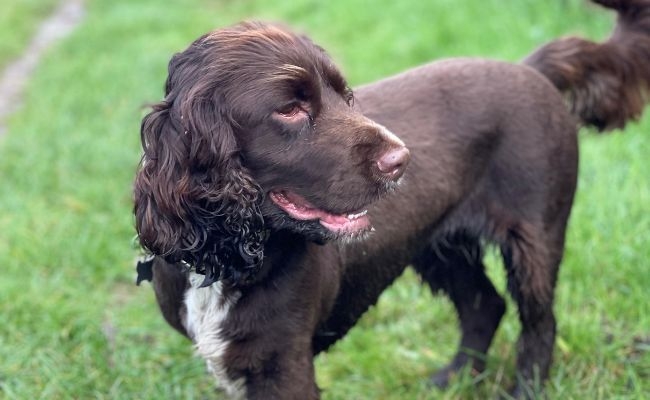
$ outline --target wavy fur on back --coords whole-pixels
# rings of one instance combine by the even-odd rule
[[[615,30],[609,39],[601,44],[575,37],[569,37],[553,41],[543,46],[526,58],[524,64],[531,66],[547,77],[559,90],[565,94],[572,112],[584,125],[596,127],[600,132],[624,127],[628,121],[639,119],[649,98],[650,88],[650,0],[592,0],[593,2],[617,11],[618,18]]]

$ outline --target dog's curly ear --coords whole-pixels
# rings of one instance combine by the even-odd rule
[[[206,276],[203,287],[221,279],[231,285],[245,284],[253,280],[262,263],[265,237],[264,223],[260,208],[263,197],[261,190],[246,169],[242,166],[232,122],[219,90],[201,78],[200,63],[187,61],[194,58],[189,49],[174,56],[169,66],[165,100],[154,105],[151,112],[143,118],[141,129],[141,137],[144,154],[134,182],[134,211],[140,244],[147,250],[172,262],[184,261]]]

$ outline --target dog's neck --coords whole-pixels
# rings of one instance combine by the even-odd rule
[[[284,230],[270,233],[264,249],[264,259],[262,267],[252,283],[251,286],[262,283],[266,284],[269,279],[273,279],[273,276],[281,272],[283,266],[304,255],[306,251],[308,242],[304,236]]]

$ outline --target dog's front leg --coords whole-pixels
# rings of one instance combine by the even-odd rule
[[[205,359],[210,373],[215,377],[218,386],[224,389],[232,399],[287,399],[306,400],[319,398],[318,389],[315,383],[311,342],[312,332],[310,311],[314,309],[310,299],[297,299],[295,288],[283,286],[288,283],[280,281],[270,285],[263,284],[241,290],[227,287],[220,281],[208,287],[199,288],[204,276],[191,273],[190,286],[185,295],[187,314],[186,328],[195,345],[198,354]]]
[[[277,349],[267,354],[264,360],[254,360],[255,366],[247,371],[246,386],[246,399],[269,399],[314,400],[319,399],[319,392],[315,382],[313,360],[310,347],[302,343],[294,343],[292,348]]]

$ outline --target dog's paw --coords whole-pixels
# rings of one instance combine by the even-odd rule
[[[454,360],[431,376],[429,382],[434,386],[441,389],[444,389],[448,387],[451,380],[456,376],[463,373],[467,369],[469,369],[468,373],[472,376],[478,376],[481,372],[481,370],[477,369],[475,365],[469,365],[473,363],[465,356],[461,357],[457,356]]]

